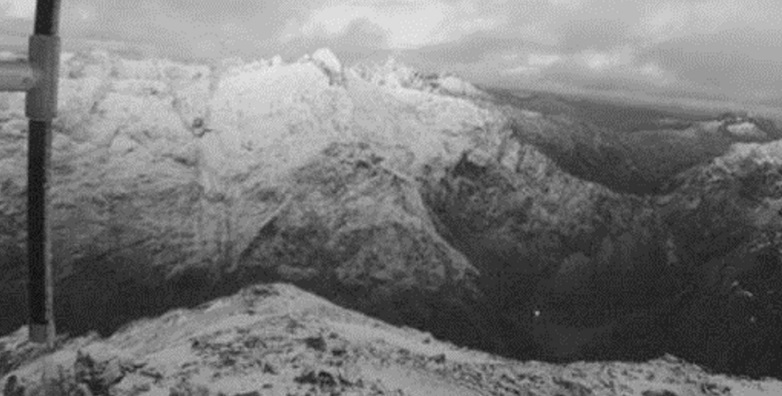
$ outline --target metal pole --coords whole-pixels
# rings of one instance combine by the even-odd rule
[[[51,124],[57,113],[60,51],[59,24],[60,0],[37,0],[34,33],[29,39],[28,61],[0,61],[0,91],[26,91],[26,115],[29,119],[28,140],[27,233],[29,325],[29,340],[53,346],[56,334],[53,311],[53,300],[54,284],[51,251],[49,206],[47,200],[50,181],[51,133]]]
[[[58,36],[60,0],[38,0],[36,10],[34,34],[29,38],[29,62],[37,76],[37,83],[28,90],[26,97],[26,114],[29,119],[28,146],[28,205],[27,209],[28,295],[30,320],[29,327],[29,339],[33,342],[46,344],[52,348],[56,334],[53,307],[54,286],[50,234],[51,228],[47,196],[50,187],[51,130],[52,121],[56,115],[59,74],[60,40]]]

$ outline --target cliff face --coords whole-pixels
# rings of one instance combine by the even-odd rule
[[[757,362],[748,351],[778,348],[774,341],[758,341],[779,323],[778,295],[780,209],[779,142],[730,145],[728,120],[623,136],[559,114],[533,111],[479,90],[454,76],[424,76],[397,63],[346,68],[326,49],[292,63],[227,61],[211,65],[185,65],[159,60],[134,61],[99,52],[65,55],[62,68],[60,116],[55,120],[52,199],[58,330],[76,335],[95,330],[107,336],[134,319],[162,314],[173,307],[193,306],[258,283],[289,282],[335,302],[394,324],[424,329],[459,344],[519,359],[649,359],[670,352],[725,370],[762,366],[752,374],[780,373],[780,354],[766,354]],[[1,94],[0,107],[0,335],[17,330],[26,320],[24,232],[26,133],[22,94]],[[724,277],[713,286],[723,268],[763,300],[730,298],[740,292]],[[723,358],[724,350],[707,347],[728,334],[748,340]],[[751,127],[733,127],[739,139],[751,139]],[[678,152],[665,151],[675,141]]]
[[[683,311],[677,313],[674,331],[677,348],[697,360],[713,360],[714,369],[743,371],[751,375],[780,372],[782,365],[779,358],[782,346],[779,338],[771,335],[782,325],[782,259],[782,166],[782,145],[777,141],[764,144],[737,144],[726,154],[701,167],[694,168],[679,176],[680,187],[662,203],[664,217],[679,241],[679,250],[693,267],[696,290],[690,303]],[[726,351],[718,357],[707,351]]]

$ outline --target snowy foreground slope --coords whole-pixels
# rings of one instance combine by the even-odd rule
[[[249,287],[233,296],[212,301],[190,310],[174,310],[160,317],[136,322],[106,340],[93,335],[63,342],[54,353],[40,357],[15,371],[15,388],[6,385],[6,395],[27,394],[56,395],[63,388],[74,394],[151,395],[444,395],[747,395],[776,395],[782,393],[782,383],[776,381],[756,382],[708,374],[699,368],[668,356],[645,363],[580,363],[557,365],[531,361],[523,363],[461,348],[434,339],[428,334],[406,328],[399,328],[344,309],[290,285],[275,284]],[[34,355],[34,348],[24,341],[26,334],[21,330],[5,339],[9,346]],[[40,389],[42,375],[52,379],[44,389]]]
[[[507,105],[453,76],[423,76],[399,64],[345,67],[326,49],[292,63],[226,61],[212,65],[186,65],[160,60],[128,60],[103,52],[65,54],[61,71],[60,106],[53,142],[53,246],[57,280],[55,309],[59,331],[77,337],[94,331],[100,334],[64,342],[52,357],[24,342],[26,265],[24,255],[26,124],[23,94],[0,94],[0,335],[0,374],[9,394],[17,395],[11,376],[31,391],[40,381],[41,367],[58,365],[93,394],[306,394],[310,388],[323,393],[402,394],[470,394],[640,394],[645,395],[780,394],[778,381],[748,382],[710,374],[674,358],[655,360],[669,350],[714,369],[762,376],[782,374],[779,286],[782,276],[779,266],[782,145],[748,121],[666,130],[686,153],[671,157],[658,131],[620,139],[569,119]],[[654,169],[648,180],[667,182],[666,194],[646,196],[622,192],[594,172],[625,178]],[[577,360],[646,360],[650,363],[595,363],[560,366],[521,361],[570,361]],[[454,349],[409,328],[426,329],[433,337],[517,360]],[[722,135],[719,148],[704,153],[700,143]],[[194,308],[221,297],[219,309]],[[93,356],[73,365],[80,348]],[[84,374],[91,358],[97,360],[94,374]],[[636,146],[642,143],[663,154],[656,156]]]

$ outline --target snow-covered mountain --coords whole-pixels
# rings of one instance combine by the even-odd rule
[[[206,65],[178,63],[160,59],[134,60],[99,51],[62,55],[59,115],[54,124],[52,206],[58,331],[72,335],[49,355],[25,341],[25,254],[26,123],[23,94],[0,94],[0,335],[0,375],[10,393],[36,388],[43,367],[65,366],[63,382],[97,394],[293,394],[341,392],[345,394],[522,394],[713,394],[730,388],[733,394],[776,394],[778,381],[753,382],[712,374],[671,357],[654,360],[669,352],[715,370],[764,376],[782,373],[779,337],[769,337],[780,323],[780,239],[782,198],[779,136],[764,120],[738,117],[666,121],[631,133],[587,119],[566,102],[529,102],[475,86],[454,75],[425,75],[391,60],[384,64],[345,66],[324,48],[287,64],[281,57],[247,63],[234,59]],[[541,364],[534,359],[563,363],[580,359],[650,361],[642,363]]]

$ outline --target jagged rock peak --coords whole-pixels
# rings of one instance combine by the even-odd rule
[[[312,59],[323,67],[329,70],[334,73],[342,73],[342,65],[340,61],[336,56],[330,49],[326,48],[321,48],[312,53]]]
[[[346,79],[343,72],[343,68],[341,62],[331,50],[327,48],[320,48],[313,53],[311,57],[307,57],[316,65],[323,70],[323,71],[328,77],[331,85],[346,86]]]

